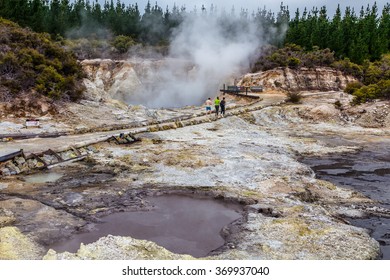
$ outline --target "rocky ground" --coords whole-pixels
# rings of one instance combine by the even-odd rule
[[[40,107],[35,111],[29,111],[23,107],[23,108],[15,110],[5,110],[0,111],[0,138],[11,136],[54,133],[77,134],[88,132],[104,131],[122,128],[149,122],[159,122],[176,118],[184,118],[193,117],[204,113],[204,108],[193,104],[183,108],[161,109],[153,109],[140,105],[134,106],[130,106],[120,101],[114,99],[102,100],[88,100],[84,99],[77,103],[61,103],[49,104],[53,109],[49,112],[47,102],[41,100],[41,103],[35,104]],[[227,108],[248,104],[248,100],[244,98],[236,98],[231,96],[227,96]],[[25,124],[26,119],[40,119],[40,127],[31,127],[27,128]],[[281,100],[280,96],[275,95],[275,100]],[[19,111],[24,113],[23,117],[20,116]],[[0,102],[0,110],[2,105]],[[5,103],[2,107],[6,107]]]
[[[389,137],[389,104],[384,102],[373,103],[357,108],[349,106],[350,98],[338,92],[325,93],[304,93],[301,104],[283,104],[214,120],[213,116],[205,123],[168,130],[142,133],[137,135],[142,141],[127,146],[111,144],[106,142],[95,145],[97,152],[92,154],[83,161],[54,169],[63,176],[54,182],[28,182],[23,174],[17,176],[5,177],[0,180],[0,259],[186,259],[192,256],[173,254],[152,242],[125,237],[108,236],[92,244],[83,245],[76,254],[47,251],[51,243],[76,233],[88,231],[103,216],[120,211],[134,211],[151,207],[148,197],[165,193],[185,193],[193,195],[206,195],[215,198],[238,202],[245,206],[244,217],[222,230],[226,244],[208,256],[213,259],[376,259],[379,254],[379,245],[364,229],[352,227],[342,217],[363,215],[362,211],[354,209],[351,205],[370,205],[372,201],[353,191],[337,187],[327,182],[315,179],[312,169],[298,162],[298,157],[313,154],[317,155],[358,150],[359,146],[329,146],[313,138],[313,135],[341,135],[352,138]],[[114,101],[101,104],[96,101],[85,101],[65,108],[62,115],[48,117],[47,122],[53,126],[37,128],[37,132],[52,131],[49,129],[76,131],[81,124],[88,128],[123,121],[168,118],[172,116],[202,113],[203,107],[193,107],[171,110],[152,110],[140,107],[132,108]],[[9,116],[2,119],[1,125],[10,132],[17,133],[25,130],[18,121]],[[280,94],[265,100],[272,104],[272,98],[280,102]],[[71,120],[65,121],[67,114],[72,115]],[[341,101],[341,106],[334,106],[337,100]],[[40,146],[38,138],[32,145]],[[3,149],[11,142],[1,143]],[[230,104],[237,102],[231,98]]]
[[[244,217],[220,230],[226,244],[211,253],[205,258],[216,259],[375,259],[379,257],[379,244],[363,229],[352,226],[343,218],[364,216],[364,206],[372,205],[373,201],[352,190],[337,187],[328,182],[316,179],[312,170],[299,162],[300,157],[333,153],[347,153],[359,150],[361,143],[390,139],[390,103],[382,101],[354,107],[350,105],[351,97],[337,90],[351,79],[331,70],[304,73],[307,77],[302,83],[297,73],[278,70],[244,77],[239,83],[244,85],[262,85],[265,89],[259,101],[227,96],[228,111],[225,118],[204,115],[204,107],[198,104],[176,109],[152,109],[141,106],[130,106],[111,98],[115,88],[127,89],[125,76],[129,73],[136,79],[131,63],[87,61],[85,67],[92,67],[91,74],[86,83],[88,90],[85,99],[77,103],[51,103],[47,100],[25,101],[16,106],[5,103],[0,104],[0,156],[23,148],[26,153],[36,153],[50,148],[57,151],[64,147],[95,141],[92,151],[81,161],[56,167],[52,170],[36,173],[44,178],[54,176],[52,181],[39,180],[31,181],[26,174],[0,177],[0,259],[189,259],[193,256],[174,254],[152,242],[123,236],[107,236],[92,244],[82,245],[77,253],[58,253],[50,249],[50,245],[78,233],[90,231],[103,217],[115,212],[136,211],[148,211],[153,206],[147,198],[164,194],[183,194],[208,197],[238,203],[244,206]],[[133,127],[143,127],[134,132],[141,141],[127,145],[98,141],[114,133],[127,132]],[[285,84],[301,92],[302,100],[299,104],[286,103]],[[25,118],[40,118],[40,128],[25,128]],[[34,135],[44,135],[50,133],[65,134],[57,138],[12,139]],[[333,137],[335,144],[329,145],[321,141],[319,136]],[[337,138],[354,139],[351,145],[338,144]],[[31,101],[35,104],[32,110],[27,110]],[[302,86],[312,91],[302,92]],[[317,91],[325,87],[327,92]]]

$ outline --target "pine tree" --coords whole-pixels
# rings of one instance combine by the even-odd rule
[[[283,3],[281,3],[280,8],[280,10],[277,15],[276,20],[276,24],[277,34],[284,34],[285,30],[288,26],[290,21],[290,13],[287,6],[284,6]],[[281,36],[277,36],[277,38],[275,38],[275,40],[274,44],[278,46],[279,47],[281,47],[283,42],[282,38],[279,37]]]
[[[16,22],[22,26],[27,26],[29,22],[30,14],[28,13],[29,11],[29,5],[28,0],[4,0],[0,2],[0,16],[1,16],[10,20]]]
[[[129,5],[126,10],[126,19],[124,31],[124,34],[131,37],[135,40],[139,41],[140,27],[140,22],[141,18],[137,3],[136,5]]]
[[[385,7],[383,9],[381,17],[379,21],[378,31],[379,45],[380,53],[383,54],[390,51],[390,5],[388,2]]]
[[[94,21],[100,24],[104,23],[103,22],[103,13],[101,7],[101,6],[98,0],[95,0],[97,1],[93,4],[91,12],[91,16]]]
[[[341,53],[343,56],[351,58],[353,54],[356,58],[357,56],[352,53],[356,51],[358,47],[354,48],[354,44],[355,46],[354,40],[358,37],[356,33],[357,33],[356,27],[357,19],[355,15],[353,10],[349,7],[346,7],[345,13],[344,17],[341,22],[341,32],[342,42]]]
[[[149,0],[145,8],[145,12],[141,19],[141,40],[145,43],[151,44],[152,45],[156,45],[164,40],[164,35],[166,32],[164,25],[164,20],[163,16],[164,14],[162,8],[157,5],[157,3],[152,7]]]
[[[315,45],[319,46],[322,50],[328,47],[329,35],[329,28],[330,26],[327,14],[327,10],[325,6],[322,6],[320,10],[319,15],[318,22],[316,30],[318,32]]]
[[[61,34],[62,30],[62,26],[60,26],[60,22],[57,20],[60,18],[61,10],[60,4],[60,0],[52,0],[50,3],[50,8],[48,18],[48,29],[49,33],[54,35]]]
[[[298,7],[295,13],[295,17],[289,22],[289,27],[286,33],[284,44],[288,44],[292,42],[296,42],[295,43],[300,45],[301,43],[300,39],[301,39],[302,30],[299,28],[301,27],[300,20],[300,14],[299,9]]]
[[[368,57],[371,61],[378,60],[379,60],[381,56],[380,49],[380,41],[379,43],[380,38],[378,32],[378,28],[379,22],[377,12],[378,14],[378,10],[376,2],[375,1],[370,11],[369,9],[364,20],[364,31],[363,29],[364,34],[363,38],[366,40],[368,47]]]
[[[44,20],[46,16],[47,12],[47,8],[41,0],[33,0],[30,2],[29,9],[30,18],[29,21],[29,27],[31,27],[34,31],[38,32],[42,32],[46,31],[46,26]]]
[[[343,54],[342,32],[342,28],[341,19],[342,21],[340,5],[338,5],[338,6],[329,27],[329,40],[327,44],[330,49],[334,51],[335,51],[336,57],[342,57],[344,53]]]

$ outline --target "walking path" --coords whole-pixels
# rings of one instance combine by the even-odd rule
[[[48,138],[31,138],[0,143],[0,157],[23,149],[25,156],[28,156],[33,153],[38,154],[42,153],[50,149],[56,152],[64,151],[74,147],[81,147],[105,141],[114,136],[118,136],[121,134],[130,134],[134,135],[145,132],[153,132],[161,130],[174,129],[190,125],[194,125],[218,120],[214,114],[210,115],[206,115],[204,111],[196,110],[192,117],[185,116],[167,120],[162,120],[157,123],[144,123],[139,127],[135,127],[117,130],[113,130],[80,134],[70,135]],[[261,94],[261,100],[244,106],[232,108],[227,108],[225,117],[242,114],[247,112],[259,110],[266,107],[282,104],[285,99],[285,95],[277,94]]]

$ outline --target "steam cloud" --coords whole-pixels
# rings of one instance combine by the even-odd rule
[[[259,33],[259,28],[249,24],[247,20],[243,21],[238,17],[207,15],[188,14],[184,21],[173,35],[169,57],[148,77],[149,82],[145,82],[140,92],[127,97],[127,102],[131,104],[141,104],[151,107],[180,107],[188,105],[200,105],[209,97],[215,96],[219,91],[219,87],[235,74],[239,74],[244,69],[248,69],[251,58],[264,41]]]

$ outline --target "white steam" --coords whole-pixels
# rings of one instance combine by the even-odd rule
[[[149,74],[149,83],[144,85],[141,91],[129,97],[127,101],[131,104],[137,103],[152,107],[179,107],[189,105],[200,105],[208,98],[218,94],[220,86],[235,74],[248,70],[250,60],[262,42],[258,29],[248,24],[248,20],[242,21],[238,18],[218,17],[210,15],[201,15],[189,14],[173,36],[169,57],[157,68],[155,73]]]

